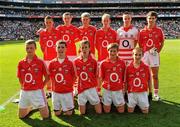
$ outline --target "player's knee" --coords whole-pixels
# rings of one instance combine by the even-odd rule
[[[142,113],[147,114],[149,113],[149,109],[147,108],[143,109],[141,109]]]
[[[134,108],[132,108],[128,107],[128,113],[133,113],[134,112]]]
[[[124,109],[124,105],[122,106],[118,106],[117,109],[119,113],[124,113],[125,107]]]
[[[18,114],[19,119],[22,119],[26,117],[28,115],[26,114]]]
[[[111,109],[112,108],[108,106],[107,108],[107,106],[103,106],[104,112],[106,113],[110,113]]]
[[[54,111],[54,115],[58,117],[59,116],[61,115],[61,111]]]
[[[67,116],[71,116],[73,112],[72,110],[70,111],[65,112],[66,117]]]

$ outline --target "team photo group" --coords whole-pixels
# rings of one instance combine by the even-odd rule
[[[91,25],[91,16],[89,13],[85,12],[81,14],[81,18],[82,26],[78,27],[71,24],[73,16],[69,12],[65,12],[62,16],[63,24],[56,27],[54,25],[53,17],[47,15],[44,19],[45,28],[40,28],[36,33],[39,37],[39,44],[43,55],[43,59],[40,59],[36,54],[37,45],[35,40],[25,40],[25,47],[26,53],[24,59],[20,60],[17,69],[17,76],[21,85],[19,105],[19,109],[18,114],[19,118],[26,118],[34,109],[38,109],[42,118],[45,119],[50,117],[50,112],[47,100],[50,96],[52,100],[52,108],[51,108],[56,116],[65,115],[71,115],[74,113],[75,103],[75,98],[77,97],[78,108],[81,115],[86,114],[87,107],[86,106],[87,102],[94,106],[94,110],[98,114],[111,112],[112,104],[116,107],[118,113],[124,113],[127,105],[127,112],[132,113],[137,105],[144,114],[148,114],[151,100],[158,101],[160,100],[159,94],[159,82],[158,77],[160,62],[160,53],[164,43],[164,35],[162,29],[156,25],[158,14],[153,11],[149,11],[146,16],[146,25],[143,29],[139,30],[131,23],[133,15],[125,11],[122,16],[123,25],[116,31],[111,28],[111,16],[108,14],[103,14],[101,19],[102,27],[99,29]]]

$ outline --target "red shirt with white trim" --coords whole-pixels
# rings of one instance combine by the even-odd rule
[[[63,40],[67,42],[67,50],[66,54],[69,56],[75,56],[77,55],[76,51],[76,47],[75,43],[78,41],[79,41],[80,36],[80,32],[78,28],[77,27],[73,25],[67,26],[63,25],[59,25],[56,29],[57,29],[61,40]]]
[[[78,93],[80,93],[87,89],[92,88],[97,86],[97,61],[94,59],[93,59],[91,55],[89,55],[88,59],[85,63],[83,60],[81,56],[75,59],[74,61],[75,65],[78,78]]]
[[[132,50],[133,50],[138,39],[138,34],[139,32],[137,28],[131,25],[129,28],[121,27],[117,30],[118,37],[119,49],[118,55],[120,59],[125,60],[133,60],[132,55]]]
[[[164,40],[164,36],[163,32],[161,28],[156,26],[151,29],[148,29],[146,25],[146,27],[140,31],[139,36],[139,41],[138,41],[141,48],[143,48],[143,52],[149,51],[150,49],[154,47],[158,49],[158,53],[159,52],[162,44],[163,44]]]
[[[150,71],[149,67],[142,62],[141,62],[139,67],[137,68],[134,67],[133,62],[127,67],[126,74],[126,80],[128,87],[128,92],[144,92],[148,90],[148,86],[150,79]]]
[[[91,25],[89,27],[85,28],[82,26],[79,27],[80,33],[80,40],[88,40],[90,43],[90,49],[91,53],[95,54],[95,44],[94,43],[95,39],[96,27],[95,27]]]
[[[53,27],[52,31],[49,32],[45,29],[44,29],[40,32],[40,36],[39,40],[40,46],[43,47],[41,48],[45,50],[43,50],[44,60],[45,60],[49,61],[55,58],[57,54],[56,51],[55,46],[56,48],[56,43],[59,39],[58,35],[58,31],[54,28]]]
[[[125,65],[124,61],[123,61],[118,58],[117,57],[117,61],[113,63],[113,62],[110,61],[109,58],[106,59],[101,62],[100,68],[100,72],[99,75],[102,79],[103,83],[102,81],[102,87],[108,90],[115,91],[122,90],[123,88],[124,77],[125,71]]]
[[[61,64],[58,60],[58,58],[53,59],[50,63],[49,68],[50,76],[52,83],[52,91],[59,93],[68,93],[73,91],[73,84],[75,76],[75,73],[73,63],[66,57],[62,63]]]
[[[39,59],[36,55],[32,58],[34,59],[29,63],[28,64],[27,58],[24,59],[19,62],[18,66],[17,77],[22,80],[21,89],[24,90],[29,91],[27,90],[32,90],[43,89],[43,88],[45,84],[43,84],[43,76],[45,76],[49,74],[45,64],[44,64],[43,60]]]
[[[106,58],[108,55],[107,46],[111,43],[117,43],[117,35],[116,31],[111,28],[108,29],[108,31],[104,31],[101,27],[101,29],[97,30],[95,38],[95,42],[96,48],[98,52],[98,61],[102,61],[102,60],[106,59]]]

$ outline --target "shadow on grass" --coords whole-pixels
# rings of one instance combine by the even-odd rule
[[[61,125],[61,124],[57,122],[52,119],[43,120],[39,119],[35,118],[37,119],[28,118],[24,118],[26,119],[22,119],[22,121],[29,125],[33,127],[66,127],[68,126]]]
[[[148,115],[144,114],[142,114],[140,109],[136,108],[134,113],[127,113],[127,109],[126,108],[126,112],[121,114],[117,113],[116,108],[112,107],[111,113],[107,114],[103,113],[100,115],[96,114],[93,106],[88,105],[87,108],[87,113],[84,115],[79,115],[79,112],[77,107],[77,103],[75,103],[76,107],[75,108],[75,112],[76,113],[71,116],[63,116],[57,117],[53,115],[52,119],[44,120],[28,118],[27,119],[23,119],[24,122],[29,125],[35,127],[67,127],[66,122],[68,125],[68,127],[179,127],[180,123],[180,104],[166,100],[163,100],[158,102],[152,101],[151,103],[150,112]]]

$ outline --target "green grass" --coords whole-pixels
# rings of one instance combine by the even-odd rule
[[[68,126],[77,127],[132,127],[130,126],[137,127],[179,127],[180,123],[180,70],[180,40],[166,40],[165,45],[161,53],[161,63],[159,75],[160,83],[160,94],[163,100],[164,101],[158,102],[152,102],[149,115],[145,115],[141,113],[137,110],[135,113],[131,114],[126,113],[120,114],[113,112],[109,114],[96,115],[93,109],[90,108],[87,115],[83,116],[80,116],[76,106],[75,115],[70,117],[62,116],[60,118],[56,117],[52,114],[52,120],[42,121],[40,117],[39,113],[35,113],[28,119],[22,120],[18,119],[17,114],[18,105],[16,104],[10,103],[6,106],[4,111],[0,113],[0,127],[31,127],[29,126],[38,127],[70,127]],[[0,42],[0,104],[4,103],[8,99],[18,91],[20,87],[18,81],[16,77],[16,73],[18,61],[24,57],[25,53],[24,48],[24,44],[20,41],[10,41],[6,42]],[[37,51],[38,56],[42,56],[39,47]],[[51,107],[51,100],[49,100]]]

